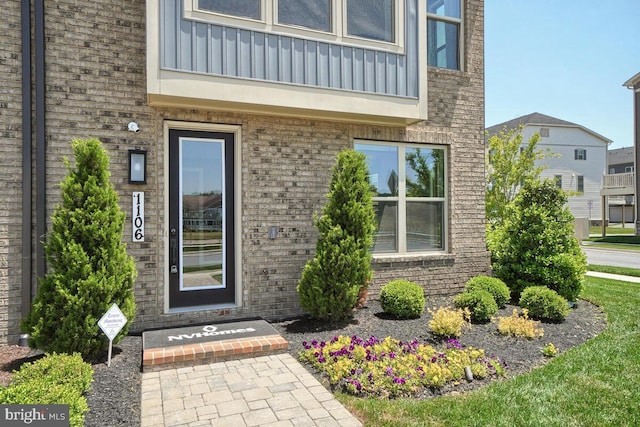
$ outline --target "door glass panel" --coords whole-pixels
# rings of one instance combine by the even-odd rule
[[[224,249],[226,236],[224,212],[224,141],[198,139],[196,140],[183,138],[180,142],[180,160],[181,164],[180,181],[180,209],[182,232],[180,245],[181,269],[181,290],[213,289],[225,287]]]

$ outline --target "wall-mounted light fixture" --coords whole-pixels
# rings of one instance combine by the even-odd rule
[[[129,150],[129,184],[146,184],[146,160],[147,150],[135,149]]]

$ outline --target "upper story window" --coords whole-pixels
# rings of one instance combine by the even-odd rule
[[[461,50],[462,4],[462,0],[427,0],[427,39],[428,57],[427,61],[429,66],[457,70],[461,69]]]
[[[394,15],[394,0],[347,0],[347,33],[352,36],[388,42],[395,42],[395,37],[394,24],[395,20]]]
[[[545,127],[541,128],[539,133],[540,137],[549,137],[550,134],[549,129],[550,128],[543,128]]]
[[[198,0],[198,7],[203,10],[238,17],[260,20],[262,16],[260,0],[236,0],[232,1],[224,0]]]
[[[587,160],[587,150],[583,148],[579,148],[574,150],[574,159],[577,160]]]
[[[562,189],[562,175],[555,175],[554,178],[555,183],[558,188]]]
[[[184,0],[185,16],[203,21],[214,21],[213,15],[217,15],[216,22],[269,32],[282,33],[347,44],[390,50],[399,53],[404,49],[404,42],[400,36],[404,29],[404,1],[400,0],[236,0],[232,1],[218,0]]]
[[[625,173],[629,173],[634,172],[634,167],[632,166],[625,166]]]
[[[327,32],[331,32],[331,4],[330,0],[307,1],[291,0],[277,0],[277,22],[281,24],[292,25],[319,31]]]
[[[354,145],[356,150],[366,155],[370,176],[370,182],[375,192],[373,198],[377,224],[377,229],[374,239],[373,253],[395,253],[399,254],[434,251],[441,251],[445,249],[446,224],[446,151],[441,148],[415,144],[359,142]]]

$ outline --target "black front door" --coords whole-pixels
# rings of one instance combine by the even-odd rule
[[[169,138],[169,308],[180,308],[234,303],[235,299],[234,200],[234,134],[197,131],[171,130]]]

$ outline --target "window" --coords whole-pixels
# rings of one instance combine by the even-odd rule
[[[208,21],[261,31],[305,37],[350,45],[384,49],[400,53],[404,48],[404,42],[401,36],[404,30],[404,1],[400,0],[241,0],[234,1],[219,0],[184,0],[184,16],[191,19]]]
[[[550,131],[549,133],[549,128],[541,128],[539,133],[540,137],[549,137]]]
[[[625,173],[630,173],[634,172],[634,167],[632,166],[625,166]]]
[[[391,0],[347,0],[347,35],[382,41],[390,42],[394,42],[394,2]]]
[[[586,149],[580,148],[574,150],[574,159],[577,160],[587,160],[587,153]]]
[[[555,175],[554,180],[557,187],[562,189],[562,175]]]
[[[427,0],[427,36],[428,58],[428,65],[436,67],[456,70],[460,70],[460,45],[462,20],[461,9],[461,0]]]
[[[303,1],[295,0],[278,0],[277,5],[278,11],[277,15],[279,24],[285,24],[297,26],[325,32],[331,32],[331,13],[330,0]]]
[[[260,0],[236,0],[232,1],[224,0],[198,0],[198,7],[201,9],[227,15],[239,17],[248,18],[259,20],[261,19],[261,9]]]
[[[445,250],[446,192],[445,149],[422,145],[366,142],[355,144],[355,150],[366,154],[370,176],[370,182],[375,191],[374,198],[377,226],[373,249],[373,253],[407,253]]]
[[[609,170],[609,174],[614,174],[616,173],[616,169],[612,167],[610,167]]]
[[[582,194],[583,192],[584,194],[584,176],[580,175],[578,175],[577,178],[577,192]]]

